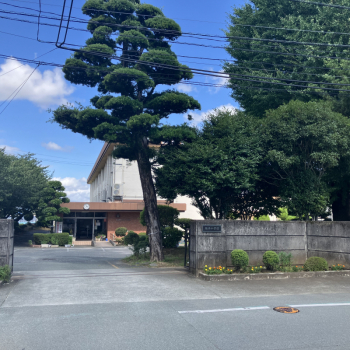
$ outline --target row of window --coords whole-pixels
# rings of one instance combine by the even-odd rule
[[[83,212],[71,212],[68,214],[64,214],[64,217],[80,217],[97,218],[105,218],[106,216],[106,212],[95,212],[85,211]]]

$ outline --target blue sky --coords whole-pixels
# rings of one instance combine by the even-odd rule
[[[1,113],[7,102],[0,107],[0,147],[6,146],[9,153],[32,152],[53,172],[53,176],[60,179],[66,187],[67,193],[73,201],[88,201],[88,188],[86,180],[103,144],[100,140],[90,141],[82,136],[60,128],[58,124],[48,122],[51,116],[48,110],[67,102],[78,102],[88,106],[90,98],[97,94],[94,89],[70,84],[64,78],[60,69],[48,66],[41,66],[33,73],[35,66],[0,58],[0,104],[7,99],[20,84],[32,73],[31,77],[6,109]],[[246,1],[179,0],[175,1],[163,0],[151,0],[145,2],[162,8],[165,15],[179,22],[183,32],[204,33],[215,35],[223,35],[221,29],[225,29],[228,15],[234,6],[242,6]],[[37,24],[25,23],[0,18],[1,28],[0,34],[1,42],[0,54],[33,59],[53,49],[54,45],[18,37],[24,36],[36,39],[37,33]],[[192,114],[198,122],[206,112],[212,109],[227,105],[238,107],[237,103],[230,97],[229,89],[186,85],[177,87],[196,98],[202,106],[202,110]],[[222,49],[175,44],[171,46],[176,54],[186,56],[226,59],[231,57]],[[179,61],[191,67],[221,71],[220,61],[212,61],[179,57]],[[63,63],[72,53],[68,51],[56,49],[52,52],[37,59],[47,62]],[[67,42],[84,46],[86,39],[91,35],[83,31],[69,30]],[[55,41],[58,28],[41,25],[39,36],[42,41]],[[62,10],[63,1],[42,0],[42,10],[58,13]],[[10,4],[29,8],[38,9],[38,2],[34,0],[19,1],[11,0]],[[37,14],[37,12],[0,4],[0,10]],[[75,0],[72,16],[85,18],[80,9],[84,0]],[[193,81],[216,83],[223,83],[223,79],[195,76]],[[188,38],[181,38],[181,42],[192,42],[213,45],[222,45],[222,43]],[[184,115],[175,115],[170,117],[168,122],[172,124],[184,123]],[[0,15],[15,18],[21,18],[35,22],[37,18],[6,14]],[[74,23],[73,27],[86,29],[84,24]],[[42,18],[42,22],[54,22]],[[20,35],[16,36],[7,34],[3,32]]]

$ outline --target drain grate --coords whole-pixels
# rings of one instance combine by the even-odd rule
[[[277,307],[273,308],[273,310],[278,312],[291,314],[295,313],[299,313],[300,311],[298,309],[291,307]]]

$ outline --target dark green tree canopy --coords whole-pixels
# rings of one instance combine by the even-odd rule
[[[346,34],[325,34],[321,31],[327,32],[350,33],[350,25],[348,13],[335,8],[285,0],[249,0],[243,7],[235,8],[230,18],[230,24],[226,32],[230,37],[227,52],[235,59],[235,63],[225,63],[224,71],[231,74],[229,85],[232,90],[232,96],[248,112],[259,117],[264,117],[265,110],[274,109],[291,100],[298,99],[305,102],[313,100],[328,99],[332,101],[335,109],[350,117],[349,93],[339,91],[312,89],[318,87],[336,89],[350,89],[346,86],[325,85],[325,83],[349,83],[349,61],[324,57],[331,57],[348,58],[349,47],[329,46],[306,44],[295,44],[296,41],[306,43],[322,43],[334,45],[350,45],[350,37]],[[265,27],[290,28],[293,30],[269,29]],[[241,37],[256,38],[259,40],[245,40]],[[280,85],[269,84],[269,82],[279,83]],[[337,4],[346,3],[340,0]],[[290,43],[278,42],[284,40]],[[250,25],[262,27],[250,27]],[[272,41],[263,41],[268,39]]]
[[[165,147],[160,150],[157,161],[163,166],[155,169],[157,190],[160,196],[172,200],[178,195],[186,195],[193,199],[193,203],[200,211],[203,218],[211,218],[224,219],[238,206],[242,216],[244,202],[246,210],[248,205],[257,208],[265,208],[268,214],[274,207],[261,204],[265,199],[263,195],[257,196],[258,200],[246,202],[242,198],[243,194],[248,194],[255,191],[255,187],[259,178],[258,167],[263,157],[261,143],[257,129],[258,125],[256,120],[242,112],[234,113],[228,110],[222,111],[218,110],[207,117],[201,130],[191,130],[196,136],[187,142],[179,143],[179,147]]]
[[[300,218],[319,215],[325,211],[330,202],[330,194],[333,188],[327,176],[331,170],[337,167],[342,156],[348,157],[350,150],[350,123],[347,118],[333,111],[329,103],[321,102],[310,102],[293,101],[276,109],[267,112],[267,118],[264,122],[263,134],[265,139],[267,152],[265,160],[265,166],[270,172],[267,181],[273,182],[279,190],[280,195],[287,205],[289,213]]]

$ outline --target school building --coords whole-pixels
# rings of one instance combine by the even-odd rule
[[[112,157],[112,153],[116,145],[112,143],[105,143],[91,171],[87,181],[90,186],[90,202],[72,202],[61,205],[70,209],[70,214],[63,215],[63,222],[56,222],[56,232],[70,232],[75,238],[76,244],[94,241],[94,237],[102,233],[107,234],[107,239],[112,239],[116,228],[121,227],[125,227],[138,233],[146,231],[146,228],[140,224],[140,213],[144,207],[143,196],[138,167],[136,161],[131,162],[124,159],[117,159]],[[180,218],[190,218],[196,220],[203,219],[197,208],[192,205],[189,197],[178,196],[170,206],[174,207],[180,211]],[[159,204],[166,205],[166,201],[161,198],[157,198]]]

